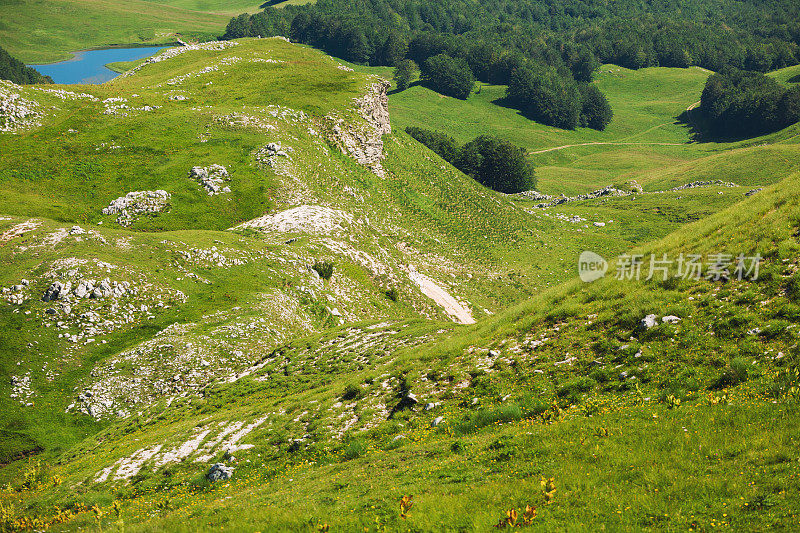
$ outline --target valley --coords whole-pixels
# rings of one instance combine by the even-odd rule
[[[479,82],[466,100],[440,95],[417,80],[401,92],[390,82],[391,68],[351,63],[283,37],[213,40],[233,15],[258,6],[189,0],[90,3],[81,9],[110,23],[98,34],[53,31],[34,47],[13,29],[33,13],[24,1],[10,4],[0,30],[0,44],[29,62],[61,59],[64,51],[109,41],[169,46],[148,58],[114,66],[123,74],[103,84],[0,85],[0,531],[481,531],[513,525],[538,530],[792,530],[800,512],[797,403],[800,299],[800,123],[744,140],[699,139],[691,118],[711,71],[697,66],[628,68],[603,63],[593,76],[615,113],[606,129],[562,129],[534,121],[505,104],[506,85]],[[537,190],[505,195],[479,183],[405,132],[410,125],[442,131],[464,144],[481,135],[498,135],[524,149],[536,172]],[[606,260],[606,276],[590,283],[580,281],[578,257],[587,250]],[[792,88],[800,70],[795,66],[769,72],[769,77]],[[706,269],[695,278],[679,270],[691,255]],[[738,257],[758,258],[746,276],[737,276]],[[656,258],[680,274],[652,275]],[[190,32],[195,39],[182,47],[169,44]],[[79,7],[63,0],[61,15]]]

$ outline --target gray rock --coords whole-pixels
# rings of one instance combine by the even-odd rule
[[[206,476],[209,481],[213,483],[219,480],[226,480],[232,477],[234,468],[227,466],[222,463],[215,463],[210,469]]]
[[[681,318],[673,315],[669,315],[662,317],[662,323],[672,324],[676,324],[681,321]]]
[[[88,296],[89,292],[88,288],[85,282],[81,281],[77,286],[74,291],[75,296],[79,298],[83,298]]]
[[[59,281],[55,281],[45,292],[41,300],[45,302],[53,301],[58,299],[63,298],[67,295],[71,287],[71,283],[68,280],[65,284]]]
[[[442,422],[444,418],[441,416],[439,416],[434,419],[431,424],[431,427],[437,427]]]
[[[646,330],[652,328],[658,324],[657,315],[653,314],[649,314],[641,320],[640,325],[641,328]]]

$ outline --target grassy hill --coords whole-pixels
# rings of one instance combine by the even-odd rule
[[[258,3],[241,0],[237,2],[225,2],[210,0],[166,0],[162,1],[132,0],[123,3],[109,0],[49,0],[43,1],[19,0],[3,3],[3,18],[0,27],[0,44],[14,56],[27,63],[44,63],[69,59],[73,51],[117,45],[151,45],[175,43],[178,35],[188,39],[196,37],[212,37],[222,33],[232,14],[258,11]]]
[[[596,182],[574,182],[574,190],[637,178],[650,192],[564,203],[550,209],[482,188],[401,131],[416,110],[401,106],[409,91],[388,96],[392,133],[385,129],[383,82],[366,72],[350,70],[322,53],[277,39],[250,39],[165,55],[100,86],[0,87],[34,112],[0,136],[0,527],[5,529],[139,531],[487,531],[510,511],[536,507],[531,530],[741,530],[790,529],[798,519],[797,402],[799,174],[793,170],[794,130],[734,146],[586,147],[542,153],[566,170],[598,159]],[[599,136],[681,141],[682,126],[659,123],[687,105],[704,72],[651,69],[651,80],[606,66],[603,82],[630,121],[603,132],[559,132],[528,125],[541,150]],[[757,280],[614,279],[623,253],[661,256],[726,253],[763,256]],[[577,258],[586,249],[609,260],[608,275],[590,285],[575,279]],[[135,191],[165,191],[147,197],[151,212],[103,213],[115,200]],[[468,107],[510,112],[491,103],[487,87],[464,103],[443,99],[442,121]],[[212,168],[225,166],[219,194],[208,194],[192,167]],[[661,192],[656,191],[708,177],[740,182]],[[215,462],[234,468],[232,479],[210,483],[204,475]],[[82,299],[76,291],[88,282],[117,292]],[[49,299],[54,283],[70,283],[70,298]],[[413,496],[414,505],[401,517],[403,496]],[[330,280],[320,275],[325,261],[334,265]]]
[[[482,134],[495,134],[529,150],[533,162],[537,169],[538,187],[543,193],[575,195],[633,179],[649,190],[659,190],[694,181],[719,179],[748,185],[771,183],[776,175],[798,169],[797,160],[796,127],[784,133],[742,143],[693,143],[690,129],[678,119],[685,109],[697,104],[709,71],[696,67],[686,69],[668,68],[648,68],[635,71],[612,65],[603,65],[597,73],[594,81],[607,97],[614,111],[614,118],[605,131],[599,132],[585,127],[570,131],[539,124],[524,117],[516,110],[503,106],[505,86],[483,84],[465,101],[443,96],[419,85],[391,95],[392,119],[397,128],[416,126],[441,130],[464,142]],[[755,154],[752,145],[768,143],[767,154]],[[794,67],[773,74],[788,79]]]

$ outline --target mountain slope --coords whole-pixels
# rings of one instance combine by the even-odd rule
[[[796,520],[798,478],[796,405],[798,175],[774,171],[761,191],[719,183],[670,191],[603,196],[541,208],[532,200],[493,193],[461,174],[396,128],[390,132],[384,81],[352,70],[313,50],[276,39],[254,39],[171,50],[107,85],[84,87],[1,87],[21,107],[0,139],[0,390],[0,500],[6,529],[177,531],[218,530],[439,530],[486,531],[512,508],[538,507],[535,528],[685,529],[790,527]],[[618,254],[757,254],[763,257],[758,280],[614,280]],[[596,251],[610,261],[607,277],[587,285],[575,279],[577,258],[582,250]],[[204,477],[214,462],[234,469],[231,480],[211,483]],[[400,497],[414,495],[409,516],[400,517]]]

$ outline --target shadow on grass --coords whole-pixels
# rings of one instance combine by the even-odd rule
[[[787,81],[791,83],[800,83],[800,74],[798,74],[788,79]]]
[[[405,89],[401,90],[396,87],[392,88],[391,90],[387,92],[387,95],[391,95],[399,93],[416,86],[422,86],[421,82],[418,80],[409,84],[409,86]]]
[[[699,108],[684,111],[677,117],[676,124],[686,127],[689,132],[692,142],[699,143],[703,143],[716,142],[716,143],[741,141],[769,134],[779,130],[770,131],[748,134],[722,134],[714,132],[709,128],[708,123]]]

